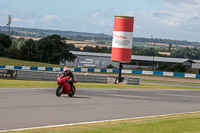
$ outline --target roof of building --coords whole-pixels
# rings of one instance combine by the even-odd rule
[[[192,60],[196,63],[200,63],[200,60]]]
[[[170,58],[166,57],[146,56],[132,55],[131,58],[131,60],[140,61],[151,61],[160,62],[164,62],[179,63],[190,62],[194,63],[195,61],[189,59],[183,58]],[[87,56],[91,56],[104,57],[111,58],[111,54],[105,53],[101,53],[85,52],[75,51],[71,51],[73,54],[78,55]]]
[[[193,63],[192,66],[192,68],[195,68],[200,69],[200,63]]]

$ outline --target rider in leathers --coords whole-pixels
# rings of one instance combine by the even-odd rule
[[[71,78],[65,82],[68,82],[71,86],[71,90],[72,90],[74,79],[73,73],[66,67],[64,67],[63,71],[63,75],[64,77],[69,76]]]

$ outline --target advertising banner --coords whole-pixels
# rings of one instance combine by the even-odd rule
[[[132,48],[133,31],[134,19],[133,17],[125,16],[115,16],[114,21],[113,39],[112,42],[112,52],[111,59],[112,61],[116,61],[124,63],[131,62]]]

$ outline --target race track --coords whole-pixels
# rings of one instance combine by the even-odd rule
[[[106,120],[137,117],[157,115],[177,113],[187,112],[191,112],[200,111],[200,90],[161,90],[139,89],[77,89],[77,92],[74,98],[70,98],[67,96],[56,97],[55,93],[55,89],[48,89],[12,88],[0,88],[0,131],[5,130],[24,128],[37,127],[43,126],[63,124],[83,122]]]

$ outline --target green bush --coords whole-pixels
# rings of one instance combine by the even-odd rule
[[[112,69],[115,67],[111,64],[110,64],[105,68]]]
[[[175,72],[186,72],[186,67],[182,64],[180,63],[176,63],[178,64],[175,64],[171,66],[171,70]]]
[[[0,56],[3,56],[5,53],[5,48],[0,42]]]
[[[157,70],[166,71],[170,71],[170,65],[167,63],[165,62],[161,64],[157,69]]]
[[[138,67],[135,69],[139,70],[143,70],[143,68],[142,67]]]

